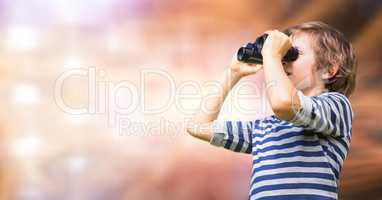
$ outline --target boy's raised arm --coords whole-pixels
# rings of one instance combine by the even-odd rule
[[[299,99],[297,95],[297,90],[291,81],[287,76],[283,68],[281,60],[288,50],[292,45],[288,36],[278,31],[268,31],[268,37],[264,44],[262,51],[263,58],[264,72],[265,77],[267,94],[273,111],[278,118],[285,120],[292,120],[295,116],[296,111],[300,108],[300,103]]]
[[[232,60],[230,67],[223,72],[222,76],[219,81],[221,90],[217,94],[212,97],[208,95],[203,96],[202,101],[205,104],[200,104],[201,106],[194,116],[190,123],[188,123],[187,128],[187,132],[191,135],[197,138],[208,142],[211,140],[213,129],[212,124],[214,120],[216,120],[222,105],[226,97],[229,92],[238,81],[243,77],[252,74],[256,73],[262,66],[258,65],[251,65],[237,61],[236,54]],[[208,97],[208,101],[204,100]]]

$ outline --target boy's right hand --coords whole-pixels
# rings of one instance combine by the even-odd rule
[[[252,64],[241,62],[237,60],[237,56],[235,53],[231,59],[230,70],[235,76],[241,77],[239,78],[246,76],[253,74],[254,74],[259,71],[262,67],[262,65],[256,64]]]

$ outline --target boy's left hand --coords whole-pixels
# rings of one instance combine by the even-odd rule
[[[277,59],[281,61],[283,57],[292,46],[292,44],[290,38],[285,34],[277,30],[273,30],[271,31],[267,31],[268,36],[265,41],[261,52],[264,59],[269,58]]]

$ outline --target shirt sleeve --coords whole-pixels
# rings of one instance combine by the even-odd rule
[[[298,95],[300,102],[300,107],[295,116],[290,122],[296,125],[301,125],[306,128],[325,135],[339,137],[346,137],[350,140],[352,128],[352,122],[354,115],[350,103],[347,98],[347,97],[342,94],[336,92],[332,92],[324,93],[318,96],[310,97],[306,96],[300,91],[298,91]]]
[[[213,121],[213,135],[209,143],[215,146],[222,147],[235,152],[239,152],[246,153],[250,154],[252,150],[252,122],[232,121],[218,120]]]

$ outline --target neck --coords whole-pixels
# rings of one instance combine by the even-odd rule
[[[307,88],[301,92],[305,93],[304,94],[304,95],[309,96],[316,96],[322,93],[326,90],[324,84],[322,83],[323,84],[319,84],[318,86],[311,88]]]

